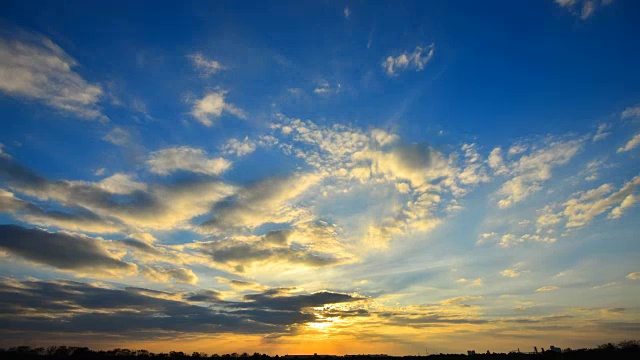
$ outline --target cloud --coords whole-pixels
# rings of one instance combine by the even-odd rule
[[[47,38],[35,35],[26,35],[19,39],[12,39],[0,38],[0,90],[7,95],[40,101],[56,109],[73,114],[81,118],[107,120],[97,105],[104,92],[99,85],[91,84],[74,71],[79,64],[66,53],[63,49]]]
[[[310,267],[324,267],[340,263],[342,259],[337,258],[330,254],[295,247],[288,242],[288,236],[274,236],[274,231],[264,236],[261,240],[249,242],[232,239],[198,242],[187,245],[188,248],[206,256],[216,265],[223,265],[230,271],[241,273],[258,264],[267,265],[274,265],[278,264],[286,266],[299,265]]]
[[[145,228],[166,229],[189,226],[188,221],[193,218],[208,213],[213,205],[236,191],[235,187],[217,180],[205,179],[189,179],[170,184],[141,185],[125,176],[110,177],[102,182],[73,181],[67,180],[50,181],[18,163],[6,154],[0,154],[0,175],[12,191],[44,201],[53,201],[63,207],[73,210],[89,211],[104,219],[107,218],[135,229]]]
[[[640,272],[632,272],[627,275],[626,278],[632,280],[636,280],[640,279]]]
[[[146,266],[141,269],[142,274],[153,281],[166,283],[172,280],[179,282],[184,283],[195,285],[199,279],[196,275],[192,270],[183,268],[166,267],[160,266]]]
[[[136,273],[137,269],[136,265],[124,262],[108,250],[107,242],[82,235],[63,232],[53,233],[38,229],[28,229],[15,225],[0,225],[0,248],[12,254],[36,263],[51,266],[60,270],[73,272],[77,274],[89,274],[95,276],[114,276],[119,277]]]
[[[597,216],[607,211],[615,206],[608,216],[610,218],[619,218],[625,210],[631,207],[638,199],[633,193],[640,184],[640,175],[630,181],[624,184],[618,191],[614,192],[614,187],[610,184],[604,184],[597,188],[584,192],[578,192],[564,204],[565,208],[563,213],[567,220],[566,227],[582,227],[589,223]]]
[[[522,272],[516,269],[504,269],[500,274],[504,277],[515,278],[520,276]]]
[[[231,164],[228,160],[221,158],[209,158],[203,149],[194,148],[186,146],[175,147],[159,150],[151,153],[147,162],[150,171],[160,175],[168,175],[174,172],[182,170],[200,174],[211,175],[218,175],[230,168]]]
[[[95,333],[96,338],[104,337],[105,333],[126,334],[128,339],[144,338],[160,338],[169,333],[215,333],[220,332],[259,333],[286,332],[286,327],[267,326],[247,316],[236,315],[230,312],[222,312],[168,298],[173,294],[145,289],[135,288],[115,289],[68,281],[5,281],[0,284],[0,311],[5,322],[2,331],[28,331],[32,334],[47,337],[46,333]]]
[[[627,107],[620,115],[622,119],[624,119],[640,117],[640,105],[638,105],[631,107]]]
[[[200,290],[189,293],[175,293],[130,287],[122,289],[61,280],[41,281],[36,280],[20,281],[10,278],[0,279],[0,315],[3,319],[3,326],[0,332],[4,335],[17,331],[26,332],[35,337],[48,338],[51,333],[77,334],[102,340],[107,333],[122,335],[129,339],[163,339],[168,336],[229,333],[242,334],[285,334],[294,331],[296,325],[319,320],[312,308],[361,302],[369,299],[347,294],[328,291],[291,295],[284,289],[272,289],[259,293],[244,296],[241,301],[229,302],[220,300],[220,293],[215,290]],[[210,303],[215,303],[217,308],[211,308]]]
[[[347,7],[349,6],[345,7],[343,12],[344,14],[345,19],[348,19],[349,18],[351,13],[349,7]]]
[[[435,44],[431,44],[425,48],[417,46],[412,53],[404,52],[396,57],[388,56],[382,65],[387,75],[391,76],[395,76],[400,72],[409,70],[422,71],[427,63],[433,58],[435,51]]]
[[[506,174],[507,172],[505,165],[504,159],[502,155],[502,149],[498,147],[493,149],[490,153],[488,159],[488,163],[489,167],[493,170],[495,174],[500,175]]]
[[[459,306],[464,305],[468,305],[468,303],[474,301],[479,300],[483,298],[482,296],[463,296],[459,297],[449,298],[441,301],[440,304],[445,305],[455,305]]]
[[[333,86],[327,81],[325,80],[321,80],[318,85],[313,91],[315,94],[320,95],[325,95],[336,94],[340,92],[341,90],[341,85],[339,82],[337,85]]]
[[[246,119],[247,117],[245,111],[225,101],[226,91],[217,91],[215,92],[211,92],[207,94],[201,99],[195,101],[191,113],[194,118],[207,127],[211,127],[215,119],[219,118],[223,112],[226,112],[241,119]]]
[[[323,181],[318,185],[322,190],[323,186],[330,191],[318,190],[318,194],[335,193],[337,188],[359,191],[386,191],[387,186],[395,190],[384,209],[373,209],[374,213],[360,219],[359,223],[364,233],[363,245],[375,248],[385,248],[392,237],[413,233],[432,231],[441,221],[440,212],[449,212],[460,208],[456,198],[464,195],[469,188],[488,180],[485,162],[477,152],[475,144],[464,144],[462,157],[455,153],[448,156],[426,144],[403,143],[396,134],[379,129],[366,132],[344,125],[322,126],[308,120],[290,119],[280,114],[280,121],[273,124],[272,128],[280,130],[285,137],[279,145],[285,154],[290,154],[302,159],[317,171]]]
[[[103,137],[103,141],[104,140],[118,146],[123,146],[131,144],[133,138],[130,132],[120,127],[115,127],[108,133]]]
[[[183,294],[183,298],[186,300],[196,302],[200,302],[217,303],[222,301],[222,295],[219,291],[206,289],[207,290],[200,290],[191,293]]]
[[[196,69],[200,71],[203,77],[208,77],[222,70],[227,68],[221,64],[217,61],[213,59],[207,59],[204,55],[200,53],[196,53],[188,56],[191,61]]]
[[[560,288],[556,286],[543,286],[545,287],[541,287],[535,290],[537,292],[545,292],[554,291]]]
[[[48,227],[53,227],[72,230],[105,233],[120,232],[123,228],[121,225],[111,220],[102,218],[94,213],[89,211],[67,212],[56,210],[47,211],[31,202],[20,199],[10,192],[0,189],[0,213],[5,212],[13,215],[19,219],[32,225],[36,225]]]
[[[511,233],[508,233],[501,236],[498,245],[501,247],[506,248],[513,247],[526,242],[552,243],[556,242],[558,240],[555,238],[549,237],[532,234],[516,235]]]
[[[240,280],[223,278],[224,277],[216,277],[217,281],[221,283],[227,284],[236,290],[241,291],[263,291],[267,289],[267,287],[254,282]]]
[[[273,178],[265,180],[238,191],[237,195],[228,205],[214,209],[215,217],[202,225],[206,228],[215,229],[224,229],[242,227],[254,228],[269,222],[280,223],[290,222],[299,217],[305,211],[294,206],[293,201],[322,178],[316,174],[295,174],[285,178]]]
[[[610,125],[605,123],[604,123],[599,125],[596,133],[591,140],[595,142],[601,140],[607,137],[612,133],[606,130],[610,129]]]
[[[243,140],[239,140],[234,138],[228,140],[222,148],[222,151],[227,155],[234,155],[240,157],[247,155],[255,151],[257,147],[256,142],[249,140],[247,136]]]
[[[585,20],[591,17],[594,13],[598,5],[598,1],[594,0],[555,0],[555,3],[561,7],[567,9],[571,14],[575,16],[580,17],[581,20]],[[612,0],[601,0],[599,4],[601,7],[609,4]]]
[[[553,168],[567,163],[578,153],[582,146],[582,142],[578,140],[572,140],[568,141],[559,141],[551,143],[545,148],[540,149],[528,155],[524,155],[517,160],[509,164],[509,173],[515,176],[508,180],[500,187],[497,194],[500,198],[497,205],[501,208],[507,208],[526,199],[532,194],[542,189],[541,183],[550,179],[552,175]]]
[[[308,308],[320,307],[330,304],[346,303],[367,300],[367,298],[352,295],[348,294],[328,291],[321,291],[309,294],[288,295],[287,292],[280,289],[271,289],[261,293],[245,295],[241,304],[243,307],[262,308],[273,310],[288,311],[299,311]],[[233,303],[228,304],[233,306]]]
[[[620,153],[629,151],[639,146],[640,144],[640,133],[638,134],[637,134],[626,143],[624,147],[622,147],[618,148],[617,153]]]
[[[604,213],[608,212],[607,219],[617,219],[624,215],[624,212],[633,207],[640,199],[635,193],[640,184],[640,175],[623,184],[617,191],[613,184],[607,183],[595,188],[574,193],[569,199],[562,204],[549,205],[542,209],[542,213],[537,219],[536,223],[539,233],[545,229],[560,225],[562,225],[566,228],[579,228],[587,225],[593,221],[596,217]]]

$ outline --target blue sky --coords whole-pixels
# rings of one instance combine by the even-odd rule
[[[635,44],[640,6],[632,1],[551,0],[547,1],[315,2],[118,2],[108,5],[92,2],[4,2],[0,7],[0,266],[2,302],[8,310],[2,345],[79,341],[97,347],[145,347],[154,350],[297,352],[376,352],[413,355],[428,346],[436,352],[461,352],[472,346],[500,351],[537,346],[581,347],[633,337],[640,323],[638,250],[640,167],[640,50]],[[131,326],[132,308],[139,321]]]

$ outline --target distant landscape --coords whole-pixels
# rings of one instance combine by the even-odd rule
[[[427,358],[432,359],[444,358],[449,359],[471,358],[494,359],[526,359],[530,358],[577,359],[637,359],[640,354],[640,340],[625,340],[617,343],[606,343],[593,348],[571,349],[559,349],[555,351],[523,352],[515,351],[507,353],[495,353],[488,350],[484,353],[468,354],[432,354],[425,356],[395,356],[383,354],[352,354],[342,355],[320,354],[296,354],[276,355],[272,356],[256,352],[251,355],[247,352],[226,354],[195,352],[190,354],[179,351],[173,351],[166,353],[155,353],[145,350],[118,349],[106,350],[92,350],[86,347],[78,347],[56,346],[34,348],[27,346],[20,346],[7,349],[0,349],[0,356],[4,359],[23,359],[27,358],[38,359],[173,359],[278,359],[349,359],[405,359],[418,360]]]

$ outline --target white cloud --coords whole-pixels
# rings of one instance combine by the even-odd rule
[[[620,204],[620,205],[614,208],[610,213],[608,217],[613,219],[620,218],[623,214],[625,210],[630,208],[640,201],[640,197],[637,197],[639,196],[632,194],[628,194],[624,199]]]
[[[528,155],[523,155],[521,158],[509,165],[510,171],[515,176],[502,185],[497,194],[501,197],[498,202],[499,208],[507,208],[526,199],[532,194],[542,189],[541,183],[551,178],[553,168],[568,163],[578,152],[582,145],[581,141],[575,140],[571,141],[561,141],[553,143],[546,147]]]
[[[341,84],[337,83],[334,87],[327,81],[325,80],[321,80],[318,85],[313,91],[315,94],[320,95],[325,95],[336,94],[340,92],[341,90]]]
[[[583,20],[590,18],[594,13],[598,5],[598,1],[594,0],[555,0],[555,3],[561,7],[568,10],[572,15],[579,17]],[[610,4],[613,0],[599,0],[600,6],[604,6]]]
[[[234,138],[227,141],[225,145],[221,148],[223,152],[228,155],[234,155],[240,157],[247,155],[255,151],[257,146],[255,142],[248,139],[246,136],[243,140],[239,140]]]
[[[11,96],[21,97],[38,100],[54,108],[67,112],[72,113],[81,118],[90,119],[108,120],[101,112],[97,105],[104,92],[99,85],[89,83],[73,70],[79,64],[61,48],[50,40],[44,37],[36,36],[26,36],[22,39],[16,40],[0,39],[0,91]]]
[[[516,269],[505,269],[500,273],[503,277],[507,277],[512,278],[519,277],[521,274],[521,272]]]
[[[545,287],[541,287],[537,289],[536,288],[536,292],[545,292],[554,291],[560,288],[556,286],[543,286]]]
[[[119,127],[115,127],[108,133],[103,137],[103,140],[107,141],[115,145],[124,146],[132,143],[132,136],[129,131]]]
[[[593,13],[595,9],[595,5],[593,1],[585,1],[582,7],[580,18],[584,20],[590,17]]]
[[[180,170],[209,175],[218,175],[224,172],[231,166],[231,162],[223,158],[209,158],[204,150],[185,146],[168,148],[151,153],[147,163],[151,172],[162,175],[166,175]]]
[[[631,118],[640,117],[640,105],[635,105],[637,106],[626,108],[621,114],[621,118],[624,119]]]
[[[615,188],[610,184],[604,184],[597,188],[588,191],[575,194],[573,198],[565,202],[563,214],[567,220],[566,227],[582,227],[589,223],[597,216],[616,206],[609,214],[608,218],[617,218],[622,216],[623,212],[634,204],[638,199],[633,193],[640,184],[640,175],[625,184],[617,192],[613,192]]]
[[[627,275],[626,278],[632,280],[636,280],[640,279],[640,272],[632,272]]]
[[[117,173],[113,175],[104,179],[98,183],[98,186],[104,190],[114,194],[130,194],[136,191],[145,191],[147,188],[146,184],[133,180],[131,175],[125,174]]]
[[[524,144],[517,144],[512,146],[511,146],[508,151],[508,155],[511,157],[512,156],[520,154],[524,152],[528,149],[528,146]]]
[[[531,242],[546,243],[548,244],[556,242],[558,240],[555,238],[542,236],[529,234],[525,234],[520,236],[514,234],[508,233],[502,236],[498,244],[500,247],[507,248],[516,246],[526,242]]]
[[[493,169],[496,174],[503,174],[507,172],[502,155],[502,149],[498,147],[492,150],[488,158],[488,164],[491,169]]]
[[[571,6],[575,4],[575,0],[555,0],[556,3],[562,7],[566,7]]]
[[[236,106],[225,101],[226,91],[218,91],[216,92],[211,92],[205,95],[202,99],[196,100],[191,112],[192,116],[204,125],[209,127],[213,125],[213,120],[221,116],[224,111],[241,119],[246,119],[247,116],[244,110],[236,107]]]
[[[345,19],[348,19],[349,18],[351,13],[349,8],[348,6],[344,8],[344,13],[343,11]]]
[[[540,233],[543,229],[548,228],[554,226],[558,224],[562,221],[562,214],[554,212],[554,205],[547,205],[542,209],[542,213],[536,220],[537,232]]]
[[[638,133],[625,144],[625,146],[618,148],[617,152],[620,153],[629,151],[639,146],[640,144],[640,133]]]
[[[236,201],[231,205],[220,210],[212,220],[204,224],[207,227],[217,230],[221,229],[246,227],[254,228],[266,223],[281,223],[290,222],[305,215],[305,211],[294,205],[293,200],[300,196],[311,187],[317,184],[322,178],[317,174],[296,174],[287,178],[274,178],[262,181],[248,188],[243,189],[238,192]]]
[[[607,131],[610,127],[610,125],[606,123],[604,123],[599,125],[596,133],[592,139],[593,142],[601,140],[605,138],[611,134],[611,132],[607,132]]]
[[[200,53],[196,53],[188,56],[191,60],[195,68],[201,72],[202,76],[207,77],[212,75],[227,68],[217,61],[213,59],[207,59],[204,55]]]
[[[412,53],[404,52],[396,57],[388,56],[382,65],[387,75],[394,76],[398,74],[398,72],[409,70],[422,71],[427,63],[433,58],[435,51],[435,45],[432,44],[425,48],[418,46],[415,49]]]
[[[197,284],[198,278],[192,270],[183,268],[179,268],[156,266],[146,266],[141,269],[142,274],[151,280],[156,282],[160,282],[165,283],[173,280],[177,282],[190,284],[193,285]]]

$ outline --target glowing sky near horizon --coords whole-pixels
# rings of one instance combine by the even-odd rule
[[[77,2],[2,1],[0,14],[0,345],[76,345],[104,348],[123,347],[215,353],[373,353],[406,354],[525,349],[553,346],[578,348],[633,338],[640,332],[640,207],[640,49],[638,45],[640,3],[633,1],[359,1]]]

